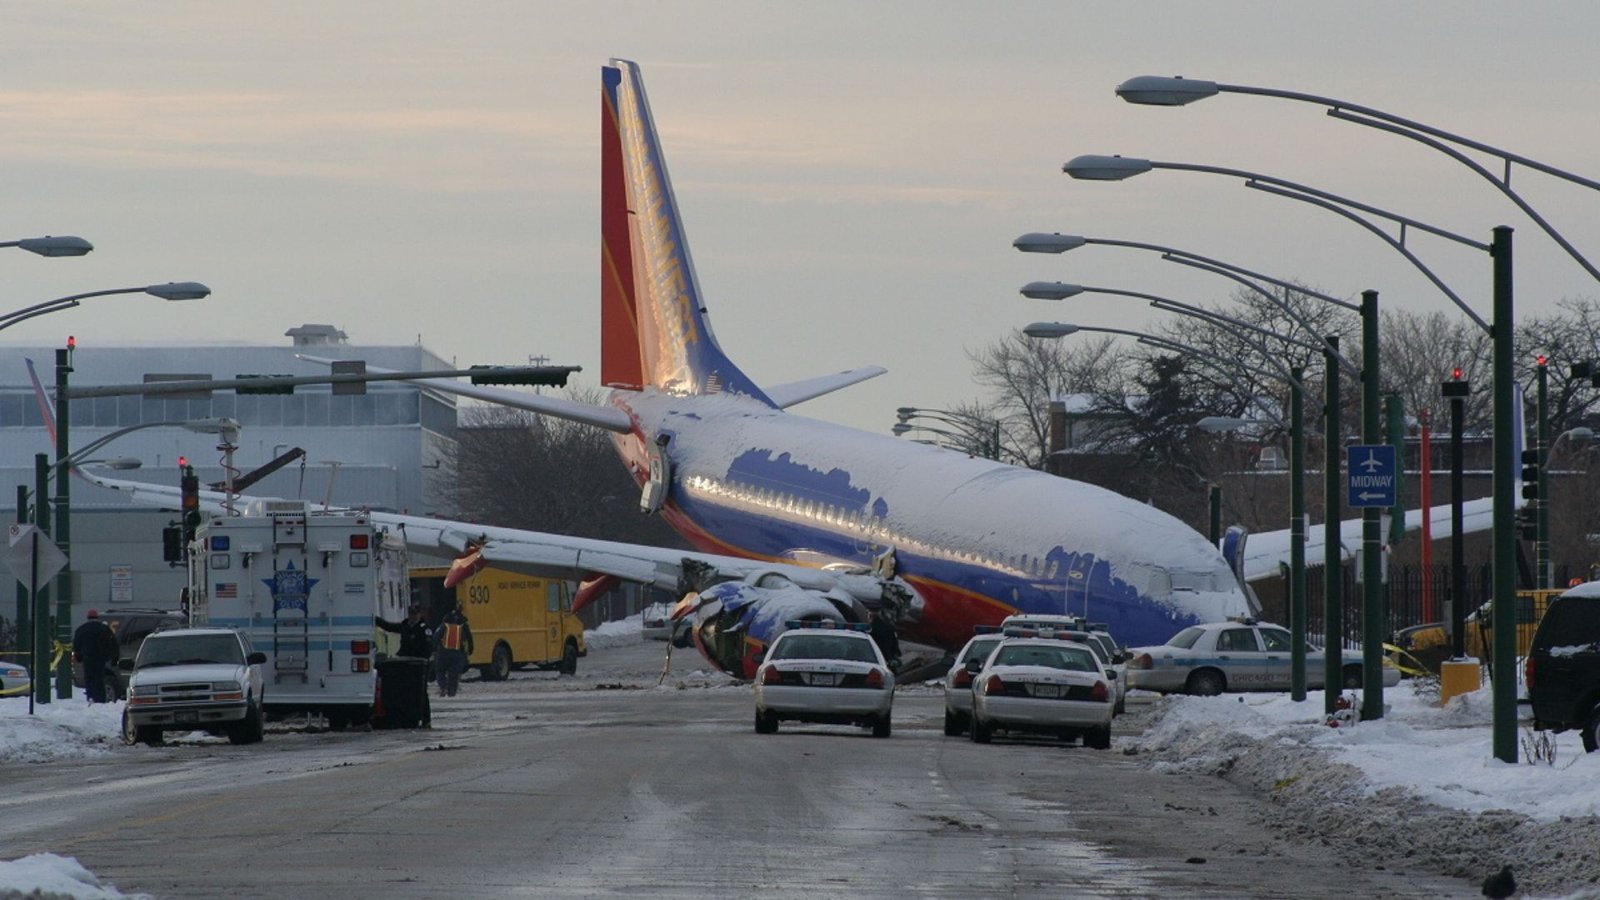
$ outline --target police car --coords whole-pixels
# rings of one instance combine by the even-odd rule
[[[1278,625],[1235,616],[1223,622],[1201,624],[1184,629],[1163,645],[1133,648],[1129,652],[1128,687],[1161,692],[1182,692],[1206,697],[1228,691],[1282,691],[1291,689],[1292,651],[1290,631]],[[1326,660],[1321,649],[1307,648],[1305,665],[1307,688],[1322,689]],[[1360,688],[1363,682],[1361,652],[1348,650],[1343,653],[1342,687]],[[1383,670],[1383,682],[1387,687],[1399,684],[1400,672],[1386,659]]]
[[[1049,614],[1015,614],[1002,621],[1002,629],[1005,633],[1020,636],[1036,636],[1053,631],[1056,639],[1072,640],[1083,644],[1095,652],[1101,664],[1114,678],[1115,697],[1113,713],[1117,716],[1126,711],[1126,693],[1128,688],[1125,652],[1111,636],[1105,623],[1088,623],[1083,617]]]
[[[971,737],[975,743],[989,743],[995,731],[1054,734],[1064,741],[1080,737],[1087,748],[1109,749],[1115,694],[1114,681],[1092,648],[1082,643],[1043,637],[1006,637],[985,660],[968,662],[968,670],[973,672]]]
[[[22,665],[5,661],[0,661],[0,696],[24,695],[31,686],[31,682],[28,669]]]
[[[790,621],[767,651],[754,676],[755,732],[762,734],[776,733],[780,720],[870,727],[874,737],[889,738],[895,678],[864,625],[841,625],[830,622]]]
[[[945,701],[944,734],[948,736],[959,736],[965,733],[970,726],[972,705],[971,685],[973,673],[967,669],[967,663],[973,660],[983,661],[1004,638],[997,628],[988,627],[968,641],[957,655],[953,664],[944,679]]]

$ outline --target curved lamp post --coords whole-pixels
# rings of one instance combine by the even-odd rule
[[[1516,546],[1513,480],[1512,337],[1513,321],[1512,228],[1500,226],[1493,229],[1494,240],[1489,250],[1494,262],[1494,301],[1491,333],[1493,353],[1493,538],[1494,548],[1492,620],[1496,632],[1493,667],[1493,747],[1497,760],[1517,762],[1514,610],[1515,576],[1513,569]],[[1366,106],[1303,92],[1156,76],[1138,76],[1119,85],[1116,92],[1128,102],[1157,105],[1183,105],[1222,92],[1256,94],[1326,106],[1328,116],[1396,134],[1439,151],[1479,174],[1509,198],[1595,279],[1600,281],[1600,272],[1509,186],[1512,166],[1520,165],[1592,190],[1600,190],[1600,182],[1435,127]],[[1503,175],[1496,176],[1449,144],[1455,144],[1500,158],[1504,165]]]
[[[0,315],[0,330],[34,317],[69,309],[81,305],[81,300],[110,295],[142,293],[173,301],[205,298],[210,294],[210,289],[202,283],[189,281],[104,290],[76,294],[47,301]]]
[[[1012,245],[1021,252],[1058,254],[1089,245],[1099,245],[1148,250],[1160,253],[1163,260],[1181,264],[1222,275],[1261,295],[1309,332],[1314,334],[1318,328],[1289,304],[1256,282],[1264,282],[1286,290],[1310,296],[1353,312],[1360,312],[1358,305],[1306,287],[1185,250],[1150,243],[1050,233],[1034,232],[1017,237]],[[1342,360],[1348,368],[1352,368],[1347,360]]]
[[[1322,354],[1329,354],[1348,370],[1354,372],[1358,371],[1356,366],[1338,352],[1336,347],[1324,339],[1319,344],[1285,335],[1240,319],[1189,304],[1148,293],[1059,282],[1035,281],[1023,286],[1019,291],[1023,296],[1032,299],[1062,300],[1085,293],[1093,293],[1147,300],[1152,307],[1208,321],[1244,340],[1271,360],[1272,353],[1266,346],[1241,335],[1237,329],[1253,332]]]
[[[1116,94],[1127,102],[1142,105],[1171,106],[1184,105],[1224,92],[1259,95],[1306,102],[1327,107],[1327,116],[1381,130],[1422,143],[1449,156],[1471,169],[1496,187],[1595,279],[1600,281],[1600,271],[1572,245],[1511,187],[1512,165],[1518,165],[1600,192],[1600,182],[1439,128],[1370,107],[1333,98],[1295,91],[1164,76],[1136,76],[1117,86]],[[1498,176],[1447,144],[1455,144],[1499,158],[1504,164],[1503,174]]]
[[[1244,170],[1204,165],[1162,162],[1117,156],[1083,155],[1068,161],[1062,170],[1077,180],[1120,180],[1158,168],[1221,174],[1245,179],[1246,186],[1315,205],[1349,219],[1380,238],[1410,262],[1492,338],[1495,352],[1495,498],[1496,572],[1500,571],[1503,551],[1506,589],[1514,594],[1514,575],[1509,568],[1515,541],[1510,479],[1511,431],[1511,228],[1496,227],[1491,245],[1401,215],[1297,183]],[[1489,253],[1494,261],[1494,321],[1507,323],[1505,328],[1494,329],[1404,245],[1406,229],[1422,230]],[[1362,719],[1381,719],[1383,708],[1382,657],[1382,597],[1380,581],[1381,518],[1378,507],[1364,507],[1362,528],[1363,636],[1363,672]],[[1368,446],[1381,443],[1380,418],[1377,291],[1362,292],[1362,442]],[[1334,680],[1339,648],[1331,644],[1324,650],[1329,677],[1325,692],[1326,712],[1332,713],[1342,679]],[[1352,209],[1399,223],[1402,237],[1396,239]],[[1512,599],[1506,599],[1505,628],[1512,629]],[[1515,696],[1511,696],[1508,728],[1515,732]],[[1514,660],[1505,664],[1504,681],[1514,681]],[[1326,573],[1332,598],[1334,574]],[[1503,677],[1497,661],[1496,679]],[[1502,581],[1496,575],[1496,592]]]
[[[895,435],[900,436],[913,429],[926,430],[953,438],[967,445],[980,447],[984,452],[977,454],[999,462],[1001,449],[1000,434],[1000,423],[998,419],[988,420],[947,410],[912,407],[901,407],[896,410],[898,422],[892,429]],[[923,418],[941,422],[961,429],[961,435],[913,423],[913,419]],[[987,433],[979,433],[980,427]]]
[[[83,238],[74,236],[46,236],[1,242],[0,248],[16,247],[46,257],[83,256],[93,250],[93,245]]]
[[[53,534],[56,544],[70,560],[56,577],[57,639],[70,641],[69,625],[73,574],[69,551],[71,542],[69,461],[72,455],[69,448],[70,408],[67,393],[67,377],[70,370],[70,349],[56,349],[55,407],[57,424],[55,436],[55,495],[53,502],[57,511],[57,519]],[[47,301],[0,316],[0,331],[27,319],[77,307],[85,299],[124,294],[147,294],[171,301],[205,298],[211,293],[209,287],[199,282],[186,281],[86,292]],[[56,672],[57,694],[65,699],[71,691],[71,666],[64,660]]]

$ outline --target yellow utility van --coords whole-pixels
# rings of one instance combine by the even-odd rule
[[[424,605],[426,620],[435,624],[460,600],[471,628],[474,648],[468,664],[478,669],[483,680],[506,680],[510,671],[532,665],[569,674],[575,673],[578,658],[587,654],[582,622],[571,611],[573,585],[569,582],[539,578],[487,567],[448,589],[443,584],[448,567],[422,567],[410,569],[411,599]]]

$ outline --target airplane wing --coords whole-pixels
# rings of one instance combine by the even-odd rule
[[[743,580],[766,573],[777,573],[802,589],[818,591],[843,590],[856,595],[869,587],[856,579],[872,577],[856,570],[827,569],[776,561],[768,561],[491,526],[443,519],[370,511],[372,522],[399,531],[410,550],[452,557],[478,547],[482,560],[500,569],[551,578],[584,580],[603,575],[677,591],[699,590],[712,583]],[[86,469],[78,473],[94,484],[120,492],[145,505],[176,509],[182,505],[179,487],[109,478]],[[223,513],[225,494],[202,490],[199,495],[201,507],[212,513]],[[235,496],[234,507],[241,510],[252,501],[272,498]]]
[[[1243,567],[1246,581],[1254,581],[1280,575],[1289,562],[1289,529],[1282,529],[1250,535],[1247,541]],[[1463,502],[1463,533],[1488,530],[1491,526],[1493,510],[1491,497]],[[1341,559],[1352,559],[1361,543],[1362,519],[1350,519],[1340,522]],[[1324,559],[1325,533],[1321,524],[1307,528],[1305,558],[1308,567],[1322,565]],[[1451,506],[1434,506],[1428,511],[1431,521],[1431,536],[1435,539],[1449,538],[1452,533]],[[1406,511],[1406,531],[1411,532],[1420,529],[1422,509]]]
[[[415,379],[412,383],[421,384],[454,395],[594,425],[616,433],[629,433],[633,426],[631,418],[623,411],[614,407],[596,406],[559,397],[528,393],[499,387],[465,384],[447,379]],[[318,364],[331,365],[336,359],[297,354],[297,358]],[[368,366],[367,371],[376,374],[392,373],[399,370]]]
[[[877,376],[886,373],[888,369],[878,366],[869,366],[788,383],[771,386],[764,390],[777,407],[786,408]]]

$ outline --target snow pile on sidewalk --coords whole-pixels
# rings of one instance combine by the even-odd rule
[[[1522,723],[1518,765],[1494,760],[1489,690],[1458,697],[1442,710],[1409,682],[1385,691],[1385,718],[1336,728],[1326,725],[1320,691],[1297,705],[1285,695],[1229,695],[1211,698],[1171,697],[1158,704],[1153,725],[1130,746],[1156,771],[1214,774],[1270,797],[1269,822],[1289,835],[1326,846],[1357,864],[1421,867],[1451,876],[1479,879],[1509,863],[1523,891],[1543,894],[1600,891],[1600,790],[1600,754],[1585,754],[1576,734],[1539,735]],[[1555,761],[1530,760],[1531,741],[1549,737]]]
[[[57,699],[48,704],[35,704],[33,716],[28,713],[28,697],[0,698],[0,762],[36,762],[101,755],[111,752],[121,741],[121,703],[90,704],[81,695],[65,700]]]
[[[117,890],[114,885],[103,882],[75,859],[50,853],[41,853],[10,861],[0,860],[0,896],[71,898],[75,900],[149,900],[150,894],[125,894]]]

